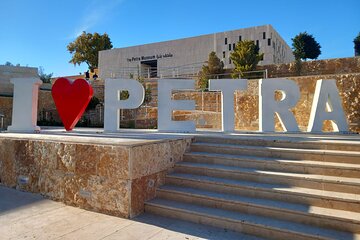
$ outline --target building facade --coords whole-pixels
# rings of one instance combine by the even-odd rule
[[[0,96],[6,95],[7,96],[12,96],[13,94],[13,84],[9,81],[13,78],[24,78],[39,77],[38,74],[38,68],[32,67],[12,66],[10,66],[0,65]]]
[[[264,58],[258,65],[264,65],[278,63],[288,63],[295,60],[291,49],[271,25],[260,26],[204,35],[181,39],[129,47],[106,50],[99,53],[99,69],[100,77],[104,78],[137,76],[138,75],[150,77],[175,77],[189,75],[195,75],[207,59],[210,52],[214,51],[224,64],[224,68],[231,70],[234,66],[230,58],[230,54],[234,49],[237,42],[243,40],[253,40],[259,47],[260,53],[264,53]]]

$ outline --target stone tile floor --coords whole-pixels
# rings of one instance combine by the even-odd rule
[[[131,220],[119,218],[64,205],[63,203],[55,202],[44,198],[37,194],[22,192],[12,189],[0,186],[0,239],[84,239],[88,240],[95,239],[140,239],[163,240],[167,239],[172,240],[182,239],[186,240],[199,239],[237,239],[252,240],[257,238],[250,236],[223,229],[206,226],[147,214],[143,214]]]

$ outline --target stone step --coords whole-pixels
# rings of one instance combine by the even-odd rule
[[[330,191],[360,194],[360,179],[356,178],[348,178],[344,177],[328,176],[313,174],[292,173],[260,170],[252,168],[245,168],[221,165],[187,162],[180,162],[175,165],[175,173],[183,173],[197,175],[202,175],[211,177],[250,181],[267,183],[282,184],[289,187],[299,187]]]
[[[304,137],[291,135],[291,137],[282,135],[283,136],[253,136],[248,134],[245,136],[196,136],[194,140],[196,142],[216,143],[223,144],[247,145],[256,146],[279,147],[299,148],[304,149],[314,149],[331,150],[352,151],[356,151],[360,152],[360,143],[358,140],[358,135],[347,135],[348,139],[344,141],[344,135],[339,141],[339,136],[330,136],[332,135],[324,136],[325,135],[317,136],[310,136],[308,135]]]
[[[357,236],[351,233],[327,229],[286,221],[277,220],[270,218],[255,215],[251,215],[232,211],[207,207],[175,201],[157,198],[145,204],[145,211],[151,213],[161,215],[166,217],[170,217],[213,226],[225,228],[270,239],[355,239]]]
[[[243,155],[260,156],[264,157],[285,158],[294,160],[297,159],[303,160],[306,159],[310,159],[315,161],[336,162],[349,163],[356,164],[360,164],[360,152],[354,151],[327,150],[309,149],[290,148],[278,147],[254,146],[245,145],[225,144],[197,142],[191,144],[191,151],[198,152],[206,152],[228,154]]]
[[[234,194],[258,198],[263,198],[277,200],[294,203],[306,204],[326,208],[330,208],[347,211],[360,212],[360,195],[358,194],[337,192],[291,186],[283,184],[272,184],[230,179],[179,173],[173,173],[166,176],[166,184],[208,190],[228,194]]]
[[[257,215],[304,224],[344,231],[360,233],[360,213],[318,207],[309,205],[289,203],[285,202],[258,198],[254,198],[238,195],[226,194],[197,189],[170,185],[166,185],[156,190],[158,198],[194,204],[208,207],[219,208],[225,210]]]
[[[226,154],[222,154],[203,152],[190,152],[184,154],[183,160],[186,162],[205,163],[210,164],[219,164],[229,166],[243,167],[256,168],[262,170],[284,171],[289,172],[309,174],[315,174],[333,176],[340,176],[352,178],[360,178],[360,164],[339,163],[307,160],[293,160],[278,158],[243,155]]]

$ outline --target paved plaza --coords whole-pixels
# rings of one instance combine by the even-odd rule
[[[67,206],[62,203],[52,201],[44,198],[37,194],[27,193],[4,187],[0,187],[0,239],[84,239],[89,240],[94,239],[154,239],[158,240],[169,239],[173,240],[178,239],[183,239],[187,240],[198,239],[258,239],[250,236],[222,229],[205,226],[172,219],[159,217],[154,215],[144,214],[132,220],[124,219],[84,210],[75,207]]]

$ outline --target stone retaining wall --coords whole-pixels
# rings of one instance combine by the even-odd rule
[[[349,125],[350,131],[360,133],[360,109],[359,105],[360,97],[360,73],[358,74],[342,74],[330,75],[312,76],[292,77],[288,77],[296,82],[300,88],[301,96],[298,103],[292,111],[294,114],[299,126],[300,130],[306,131],[308,124],[315,88],[316,81],[320,79],[335,79],[339,90],[347,120]],[[241,130],[258,130],[258,81],[250,81],[248,85],[248,91],[241,94],[237,99],[235,107],[236,109],[236,129]],[[332,129],[329,122],[325,120],[325,124],[323,130],[328,131]],[[280,131],[282,130],[279,122],[276,117],[276,130]]]
[[[2,114],[4,115],[3,122],[3,129],[6,129],[7,127],[7,126],[11,125],[11,118],[12,112],[13,98],[8,96],[0,96],[0,114]],[[0,127],[1,129],[1,125]]]
[[[336,80],[349,126],[351,132],[360,132],[360,73],[355,73],[351,74],[342,74],[320,75],[293,77],[286,77],[297,82],[301,92],[301,97],[293,112],[298,123],[301,131],[306,131],[308,125],[315,87],[316,81],[320,79],[336,79]],[[209,92],[178,92],[173,94],[173,99],[195,100],[196,107],[196,111],[174,111],[173,120],[195,120],[197,128],[205,128],[220,129],[221,125],[221,99],[219,93]],[[235,129],[242,131],[257,131],[259,127],[258,124],[258,80],[248,80],[248,90],[236,93],[234,97],[235,113]],[[150,113],[143,108],[136,110],[129,110],[125,111],[124,119],[136,119],[139,121],[146,119],[155,119],[151,122],[156,123],[157,111],[157,107],[152,107]],[[332,131],[330,122],[325,121],[324,131]],[[276,131],[282,131],[280,123],[276,117]]]
[[[315,86],[316,80],[323,79],[336,79],[351,132],[360,132],[360,112],[359,107],[360,95],[360,73],[351,73],[349,74],[341,74],[319,75],[292,77],[286,77],[296,81],[300,87],[301,93],[301,99],[293,111],[300,127],[302,131],[306,130],[308,123]],[[197,128],[206,128],[219,129],[221,125],[221,98],[220,93],[208,92],[174,92],[173,99],[195,100],[195,111],[175,111],[173,115],[173,120],[195,120]],[[258,131],[258,80],[249,80],[247,91],[237,93],[234,98],[235,110],[235,129],[245,131]],[[157,127],[157,84],[153,82],[152,87],[154,95],[151,102],[146,104],[135,110],[122,110],[121,115],[122,127],[129,128],[148,128],[152,129]],[[46,119],[53,119],[60,122],[50,91],[41,90],[39,96],[39,120]],[[103,106],[98,106],[96,109],[86,112],[82,120],[90,122],[90,126],[102,127],[103,123]],[[0,112],[5,114],[4,124],[5,128],[11,121],[12,100],[8,97],[0,97]],[[102,101],[103,97],[103,85],[99,82],[93,86],[97,95]],[[330,124],[326,122],[324,130],[330,131]],[[277,130],[281,131],[279,123],[276,119]]]
[[[190,146],[191,138],[169,140],[151,140],[136,144],[110,144],[95,143],[99,138],[85,142],[72,142],[67,139],[77,139],[71,136],[62,136],[55,140],[49,139],[42,139],[41,135],[35,139],[13,138],[9,137],[3,133],[0,137],[0,184],[23,190],[42,194],[51,199],[82,208],[121,217],[129,218],[143,212],[144,202],[154,197],[156,187],[164,183],[165,175],[169,169],[173,167],[176,162],[181,161],[184,153]]]
[[[55,106],[50,90],[41,90],[39,91],[38,100],[38,120],[41,121],[47,120],[45,121],[51,122],[49,121],[61,122]],[[12,111],[13,99],[12,95],[6,96],[1,96],[0,94],[0,113],[5,115],[4,116],[4,126],[3,126],[6,130],[7,126],[11,125],[12,117]]]
[[[348,58],[339,58],[320,60],[309,61],[305,61],[301,63],[301,70],[299,75],[296,69],[295,62],[284,64],[278,64],[258,66],[258,70],[262,70],[267,69],[268,73],[268,78],[285,77],[296,76],[300,75],[304,76],[311,75],[318,75],[341,74],[356,73],[360,73],[360,57],[352,57]]]

